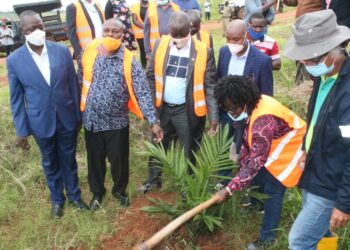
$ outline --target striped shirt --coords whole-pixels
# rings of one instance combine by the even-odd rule
[[[2,45],[9,46],[7,45],[12,45],[14,44],[13,39],[14,36],[12,30],[9,28],[0,28],[0,44]]]

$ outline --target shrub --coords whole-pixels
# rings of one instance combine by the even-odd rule
[[[173,203],[164,201],[157,199],[149,199],[156,206],[151,206],[143,207],[142,210],[152,213],[164,213],[168,214],[174,218],[180,215],[210,198],[215,191],[215,187],[217,183],[228,177],[217,176],[218,170],[231,169],[236,167],[233,162],[229,159],[229,150],[231,139],[228,139],[228,130],[226,127],[214,136],[204,135],[202,142],[197,152],[194,153],[196,161],[194,165],[185,157],[183,149],[182,150],[173,143],[167,151],[160,145],[156,145],[146,142],[146,150],[140,154],[153,157],[156,164],[162,167],[163,173],[163,179],[166,183],[166,188],[174,191],[176,199]],[[205,231],[212,231],[223,226],[223,219],[233,214],[234,210],[232,209],[235,205],[234,199],[230,199],[229,201],[212,207],[195,216],[194,219],[185,225],[188,232],[192,239],[197,233]]]

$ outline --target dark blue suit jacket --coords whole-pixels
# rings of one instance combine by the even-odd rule
[[[49,58],[51,75],[50,86],[47,83],[33,59],[26,45],[24,45],[18,49],[7,58],[8,75],[10,90],[10,100],[16,132],[19,137],[23,137],[33,135],[38,138],[43,138],[50,137],[55,133],[56,127],[56,114],[65,128],[69,130],[73,130],[77,128],[77,123],[80,122],[79,99],[76,75],[71,55],[67,47],[48,41],[46,43]]]
[[[261,93],[266,95],[273,96],[273,82],[272,65],[271,58],[260,51],[254,47],[255,46],[250,45],[250,49],[247,58],[246,63],[243,74],[245,76],[251,77],[253,81],[258,87]],[[217,70],[217,78],[219,79],[228,75],[228,70],[231,57],[231,53],[227,45],[220,48]]]

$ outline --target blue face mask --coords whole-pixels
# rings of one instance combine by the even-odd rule
[[[325,60],[322,62],[316,65],[310,66],[305,65],[305,69],[306,69],[308,73],[315,77],[319,77],[327,74],[334,70],[334,61],[333,64],[329,67],[328,68],[326,64],[325,63],[326,57]]]
[[[249,32],[251,38],[255,41],[257,40],[261,40],[264,36],[264,31],[259,32],[255,32],[250,26],[248,29],[248,33]]]
[[[239,116],[235,118],[228,112],[227,113],[227,114],[232,120],[236,122],[244,120],[248,118],[248,115],[244,110]]]

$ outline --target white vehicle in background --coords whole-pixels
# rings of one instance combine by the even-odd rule
[[[245,0],[229,0],[229,6],[233,9],[236,14],[237,16],[239,12],[244,14],[244,10]],[[219,4],[219,13],[222,14],[223,8],[225,4],[224,2]]]

